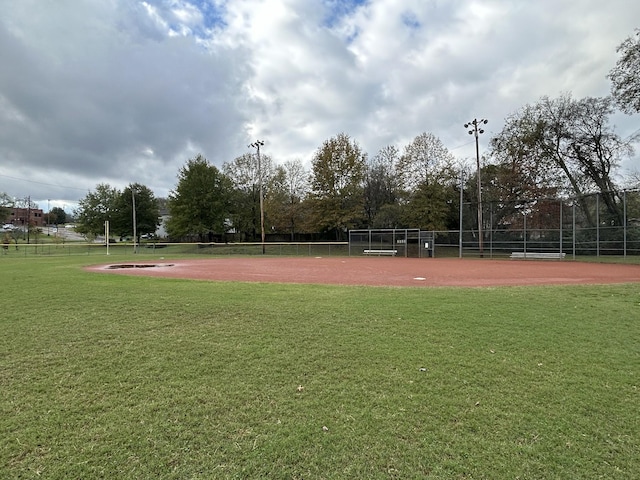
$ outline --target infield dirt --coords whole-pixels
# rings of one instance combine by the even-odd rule
[[[568,261],[554,261],[466,259],[423,259],[376,257],[226,257],[210,259],[168,260],[131,263],[123,265],[132,268],[111,268],[114,264],[92,266],[89,270],[118,274],[151,276],[218,281],[266,282],[285,283],[426,287],[441,286],[496,286],[521,285],[640,283],[640,265],[609,264]],[[142,265],[149,268],[133,268]]]

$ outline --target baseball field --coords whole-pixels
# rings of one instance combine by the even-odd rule
[[[145,258],[142,262],[133,255],[108,262],[102,257],[6,257],[0,258],[2,302],[0,349],[0,468],[2,478],[278,478],[301,479],[373,478],[573,478],[634,478],[640,470],[640,383],[640,265],[598,263],[382,258]]]

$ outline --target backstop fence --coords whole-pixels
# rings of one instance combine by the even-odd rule
[[[463,203],[460,209],[461,229],[453,231],[434,232],[435,249],[450,256],[457,251],[459,256],[502,256],[517,252],[563,253],[567,256],[640,255],[640,191],[621,191],[587,195],[577,198],[562,199],[554,198],[542,198],[504,202],[484,201],[481,208],[482,228],[478,229],[478,203]]]
[[[374,256],[395,256],[421,258],[434,256],[434,232],[417,229],[368,229],[366,230],[350,230],[348,243],[349,247],[349,256],[357,256],[361,255]]]

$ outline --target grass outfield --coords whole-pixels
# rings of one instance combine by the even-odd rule
[[[368,478],[508,478],[635,479],[640,471],[640,290],[638,285],[504,288],[385,288],[207,282],[88,273],[80,268],[86,261],[104,262],[103,257],[14,258],[0,257],[2,303],[0,321],[0,470],[2,478],[286,478],[295,479]]]

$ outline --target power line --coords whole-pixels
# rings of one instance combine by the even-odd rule
[[[451,148],[448,150],[455,150],[472,144],[476,141],[473,140],[471,141],[466,143],[458,146],[456,147]]]
[[[625,139],[626,141],[635,140],[635,139],[640,133],[640,129],[637,130],[631,134]]]
[[[74,187],[57,184],[42,182],[28,179],[24,178],[11,176],[2,174],[0,174],[0,177],[7,178],[14,180],[22,181],[30,183],[48,186],[52,186],[61,188],[78,190],[82,191],[86,191],[88,189],[84,188]]]

